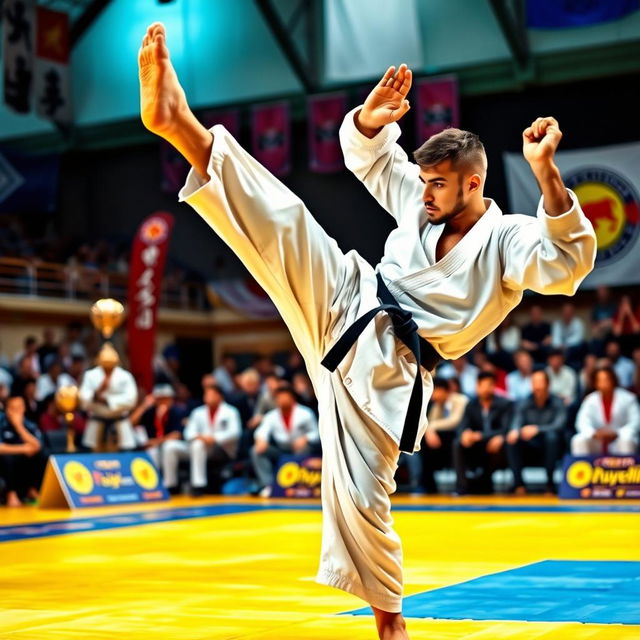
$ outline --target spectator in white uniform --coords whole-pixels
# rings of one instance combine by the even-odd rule
[[[133,427],[130,421],[129,416],[137,401],[137,385],[131,373],[119,366],[120,358],[111,343],[106,343],[99,352],[97,366],[86,371],[79,392],[80,407],[89,413],[89,418],[83,438],[83,445],[94,450],[102,450],[106,446],[110,448],[111,437],[115,435],[116,447],[122,450],[130,450],[136,447]]]
[[[273,468],[279,457],[284,454],[310,454],[316,452],[319,441],[319,433],[316,417],[312,410],[305,406],[298,403],[295,393],[289,384],[283,384],[275,391],[275,400],[277,408],[267,413],[255,433],[255,444],[251,451],[251,457],[258,480],[262,488],[260,496],[269,497],[273,480]]]
[[[208,483],[207,470],[207,459],[216,472],[236,457],[238,444],[241,434],[241,424],[240,415],[237,409],[224,401],[224,393],[218,385],[209,385],[204,387],[203,404],[192,411],[188,419],[184,432],[184,438],[165,441],[162,451],[162,462],[165,486],[173,493],[178,492],[178,465],[180,460],[190,460],[190,482],[193,495],[204,495]]]
[[[571,453],[576,456],[593,455],[603,453],[605,449],[611,454],[622,455],[631,455],[637,452],[640,427],[640,411],[637,397],[632,393],[618,386],[618,381],[615,371],[609,366],[596,368],[594,380],[595,391],[586,396],[578,412],[576,420],[576,433],[571,442]]]

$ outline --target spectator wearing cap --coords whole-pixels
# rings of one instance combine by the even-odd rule
[[[637,397],[629,391],[618,386],[618,381],[615,370],[609,366],[602,366],[595,369],[593,386],[596,390],[586,396],[580,407],[576,419],[576,432],[571,441],[571,453],[576,456],[595,455],[602,453],[606,450],[614,455],[632,455],[637,452],[640,430],[640,411]]]
[[[521,495],[526,493],[522,473],[524,465],[536,454],[543,459],[547,477],[547,493],[555,493],[553,475],[560,451],[563,430],[565,426],[567,413],[564,401],[550,392],[549,375],[543,370],[538,370],[531,375],[532,394],[516,404],[511,428],[506,438],[506,450],[508,462],[514,477],[514,493]]]
[[[23,500],[36,500],[46,464],[47,457],[43,450],[43,437],[37,426],[25,418],[25,409],[24,400],[21,396],[13,395],[6,400],[5,412],[0,412],[0,475],[5,481],[7,492],[7,506],[21,506]]]
[[[130,418],[135,430],[137,442],[150,456],[159,469],[161,466],[161,449],[168,440],[178,440],[182,438],[186,416],[186,412],[174,404],[175,392],[170,384],[159,384],[154,386],[152,393],[147,395],[142,402],[132,413]]]
[[[282,454],[298,454],[303,455],[316,453],[319,449],[319,433],[316,417],[312,410],[299,403],[293,388],[288,384],[283,384],[275,391],[275,401],[277,408],[267,413],[255,433],[255,443],[251,451],[251,458],[261,489],[260,496],[269,497],[274,477],[274,466]]]
[[[572,405],[577,400],[577,394],[578,378],[576,372],[570,367],[565,364],[564,354],[562,349],[554,348],[550,350],[547,360],[548,365],[546,371],[550,387],[550,393],[562,399],[566,406]]]
[[[39,402],[41,402],[50,395],[55,393],[57,389],[63,386],[72,386],[76,385],[76,381],[68,374],[63,371],[63,362],[54,354],[49,354],[44,359],[44,370],[47,372],[37,378],[36,382],[35,399]]]
[[[207,472],[207,459],[216,471],[236,458],[238,445],[242,430],[240,415],[237,409],[224,401],[224,393],[218,385],[209,385],[204,388],[203,397],[204,404],[192,411],[188,418],[182,439],[173,439],[165,441],[162,451],[162,463],[165,486],[174,494],[178,489],[178,465],[180,460],[190,460],[191,489],[194,495],[202,495],[205,491],[208,483]]]

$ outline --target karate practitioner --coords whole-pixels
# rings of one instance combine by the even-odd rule
[[[306,364],[321,407],[319,427],[323,449],[322,489],[323,535],[318,582],[356,594],[372,605],[380,639],[408,638],[401,612],[402,586],[401,543],[392,526],[389,495],[395,490],[394,476],[400,451],[415,451],[426,430],[426,408],[432,385],[430,372],[441,358],[458,358],[491,332],[520,301],[525,288],[556,294],[572,294],[594,264],[596,238],[574,195],[566,189],[552,158],[562,135],[554,118],[540,118],[523,132],[523,149],[544,194],[536,216],[504,215],[493,201],[482,198],[487,159],[476,135],[456,130],[433,137],[416,153],[416,166],[395,142],[401,133],[395,121],[407,112],[411,73],[405,66],[389,69],[361,107],[348,114],[340,132],[346,163],[399,224],[388,238],[384,256],[376,271],[354,251],[344,254],[308,212],[304,204],[245,151],[221,125],[206,130],[192,114],[169,57],[163,26],[157,23],[148,28],[139,55],[143,125],[172,144],[193,167],[180,194],[232,248],[278,307]]]

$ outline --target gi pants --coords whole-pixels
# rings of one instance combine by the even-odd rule
[[[392,612],[401,611],[402,585],[402,555],[400,539],[393,529],[389,495],[395,491],[394,474],[398,464],[399,447],[389,433],[370,418],[349,394],[339,372],[331,373],[320,365],[336,327],[348,326],[359,314],[361,304],[373,308],[378,306],[375,275],[372,268],[354,252],[344,254],[313,218],[302,202],[249,155],[220,127],[214,127],[215,141],[208,169],[209,178],[206,182],[192,170],[179,197],[193,207],[234,251],[275,303],[306,363],[320,406],[319,428],[323,451],[321,495],[323,508],[322,551],[317,581],[355,594],[377,608]],[[385,314],[379,314],[370,330],[372,338],[366,345],[370,351],[377,348],[375,333],[383,332],[387,345],[395,340],[390,320]],[[397,369],[395,354],[388,359],[389,371]],[[368,380],[372,373],[364,370],[361,374]]]

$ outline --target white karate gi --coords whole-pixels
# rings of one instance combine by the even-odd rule
[[[629,391],[621,388],[616,388],[614,392],[611,410],[611,421],[607,424],[605,417],[601,393],[597,390],[586,396],[581,405],[576,418],[576,433],[573,437],[571,443],[571,453],[576,456],[595,455],[602,452],[602,443],[593,437],[595,431],[605,426],[616,431],[618,435],[617,439],[609,444],[608,450],[611,454],[620,455],[631,455],[637,452],[640,433],[640,410],[637,397]]]
[[[178,482],[177,469],[180,460],[190,460],[190,475],[192,488],[201,488],[206,486],[207,482],[206,468],[207,458],[215,455],[219,458],[218,462],[223,462],[235,459],[242,428],[240,414],[236,408],[227,403],[222,402],[215,413],[214,420],[211,421],[209,406],[205,405],[196,408],[191,412],[184,430],[184,440],[168,440],[163,443],[162,452],[162,465],[164,476],[164,483],[166,487],[176,487]],[[215,444],[209,447],[201,440],[196,438],[200,435],[212,436],[215,440]],[[223,451],[222,456],[218,455],[217,446]]]
[[[400,611],[402,594],[401,543],[392,526],[389,495],[395,490],[394,476],[399,454],[398,446],[417,367],[408,349],[396,339],[390,318],[382,312],[369,324],[333,374],[320,365],[321,358],[356,319],[379,304],[375,269],[354,251],[344,254],[309,213],[302,202],[239,146],[223,126],[217,125],[210,130],[215,135],[205,181],[192,170],[179,197],[191,205],[234,251],[276,304],[305,360],[321,409],[319,426],[323,449],[322,487],[323,537],[318,582],[350,591],[376,607],[391,612]],[[521,298],[524,287],[546,292],[572,294],[594,264],[596,244],[594,232],[572,194],[573,208],[562,216],[548,217],[540,205],[537,219],[529,216],[505,216],[490,199],[486,213],[452,251],[436,263],[435,248],[443,227],[426,224],[419,170],[395,142],[401,132],[397,124],[386,126],[373,140],[363,136],[354,128],[352,111],[346,118],[340,133],[347,166],[356,173],[383,206],[396,217],[399,226],[389,236],[379,271],[392,294],[412,313],[421,333],[444,358],[458,358],[494,329]],[[421,369],[424,389],[423,416],[432,390],[431,374]],[[426,418],[416,438],[416,450],[426,428]]]
[[[137,385],[132,374],[119,366],[115,367],[111,376],[109,385],[105,394],[106,405],[94,401],[95,393],[102,383],[105,377],[105,371],[101,366],[97,366],[85,372],[79,391],[79,399],[81,407],[89,413],[89,419],[83,437],[83,445],[90,448],[95,449],[98,445],[99,427],[102,423],[98,418],[109,419],[123,417],[114,424],[118,434],[118,446],[122,449],[133,449],[136,445],[134,429],[128,417],[137,402]]]

